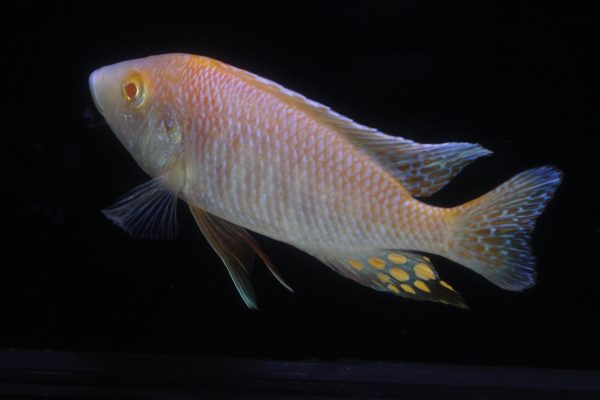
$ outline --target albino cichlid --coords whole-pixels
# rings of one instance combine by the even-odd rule
[[[456,289],[441,279],[425,253],[440,255],[475,271],[503,289],[519,291],[535,285],[536,274],[529,239],[536,217],[541,213],[561,181],[561,172],[549,165],[522,172],[486,195],[454,208],[433,207],[415,199],[429,196],[443,187],[470,162],[492,152],[474,143],[421,144],[365,127],[275,83],[210,58],[183,54],[169,54],[122,62],[101,68],[91,74],[89,82],[94,102],[118,138],[152,180],[138,187],[104,213],[132,236],[157,238],[174,236],[176,199],[186,202],[203,234],[222,260],[247,306],[256,308],[255,296],[249,278],[257,254],[282,284],[290,289],[247,229],[292,245],[315,257],[344,276],[369,287],[411,299],[435,301],[466,308]]]

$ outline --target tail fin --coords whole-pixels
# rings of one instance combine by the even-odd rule
[[[531,253],[530,234],[534,227],[535,220],[541,213],[553,195],[560,182],[562,173],[554,167],[545,166],[526,171],[519,174],[490,192],[457,208],[457,229],[449,255],[451,259],[482,275],[495,284],[507,290],[519,291],[533,286],[536,280],[535,259]]]

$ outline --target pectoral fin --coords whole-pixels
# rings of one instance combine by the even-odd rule
[[[177,196],[165,185],[165,177],[157,177],[137,187],[128,193],[110,207],[102,211],[106,217],[133,237],[148,239],[172,239],[176,236],[177,230],[176,212]]]
[[[279,282],[290,291],[293,291],[285,282],[276,268],[265,253],[261,250],[255,239],[243,228],[208,213],[201,209],[189,206],[191,211],[201,231],[212,247],[217,253],[225,265],[235,285],[246,305],[250,308],[257,309],[256,297],[250,280],[255,254],[259,256]]]
[[[373,250],[368,252],[339,255],[329,255],[320,258],[338,273],[363,285],[379,291],[383,291],[411,299],[438,302],[466,309],[468,308],[460,294],[447,283],[440,279],[431,262],[427,257],[419,254],[395,250]]]

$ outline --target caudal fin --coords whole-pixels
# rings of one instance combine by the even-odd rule
[[[536,219],[541,213],[553,195],[561,180],[562,173],[554,167],[546,166],[524,171],[490,192],[457,208],[457,228],[449,256],[455,261],[482,275],[495,284],[505,289],[519,291],[533,286],[536,280],[535,259],[531,253],[530,238]]]

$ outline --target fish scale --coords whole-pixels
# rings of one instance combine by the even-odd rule
[[[227,197],[232,194],[226,188],[249,180],[246,193],[238,193],[239,201],[251,203],[241,208],[214,207],[199,200],[196,205],[247,228],[248,222],[259,222],[252,226],[252,230],[277,238],[277,232],[283,231],[287,239],[294,241],[295,235],[306,238],[308,230],[316,245],[325,243],[339,246],[339,230],[329,229],[332,224],[342,228],[347,225],[340,222],[358,215],[357,223],[364,221],[363,216],[370,220],[370,224],[360,224],[360,229],[341,235],[352,238],[352,242],[381,241],[382,235],[372,227],[389,224],[390,231],[396,221],[384,220],[385,212],[379,205],[378,196],[380,191],[389,195],[398,191],[398,183],[392,179],[384,177],[385,170],[369,168],[365,156],[340,138],[336,140],[335,133],[326,127],[315,122],[303,124],[309,117],[294,115],[299,112],[290,107],[286,112],[275,113],[277,119],[271,123],[269,130],[259,126],[254,126],[248,112],[241,111],[243,131],[230,130],[226,137],[212,136],[198,140],[221,141],[231,150],[233,142],[265,141],[262,137],[269,137],[269,153],[279,152],[279,159],[287,161],[279,165],[273,162],[262,168],[253,153],[229,151],[224,159],[219,160],[227,170],[232,161],[240,159],[245,169],[255,172],[250,178],[240,170],[227,185],[222,185],[218,198],[226,204],[230,203]],[[282,171],[284,178],[280,183],[282,191],[299,190],[282,207],[289,217],[286,226],[277,226],[277,221],[286,221],[279,216],[269,215],[268,210],[272,209],[271,204],[265,204],[259,209],[250,209],[257,200],[257,186],[269,198],[275,193],[272,180],[252,181],[257,178],[268,176],[271,169]],[[255,94],[255,90],[240,91],[241,86],[232,80],[216,77],[213,82],[198,90],[214,90],[220,92],[220,98],[251,96]],[[217,106],[214,110],[209,108],[206,113],[216,115],[222,113],[221,120],[214,120],[215,126],[208,126],[209,130],[219,131],[233,127],[227,122],[237,116],[228,114],[230,109],[221,109]],[[274,108],[281,107],[275,97],[263,96],[246,103],[253,109],[262,108],[262,113],[267,114]],[[325,160],[325,146],[319,145],[318,137],[331,137],[336,155],[342,159],[342,163],[330,159],[323,164],[319,160]],[[326,218],[313,214],[316,218],[307,219],[297,212],[299,199],[313,210],[317,209],[331,218]],[[351,177],[360,171],[368,171],[364,177],[375,182],[373,187],[364,188],[355,184]],[[323,172],[327,176],[309,175],[301,188],[293,181],[311,167]],[[201,180],[204,186],[218,185],[219,176],[211,176]],[[343,203],[343,199],[350,199],[351,214],[341,212],[338,205]],[[244,218],[249,211],[262,221],[249,221]],[[199,151],[198,164],[202,164],[204,151]],[[323,186],[321,182],[333,182],[334,186]],[[390,247],[398,247],[399,243],[385,243]],[[310,196],[328,192],[332,194],[327,196]],[[394,189],[386,188],[385,183]],[[275,131],[274,126],[281,127]]]
[[[450,285],[440,279],[430,260],[417,252],[433,253],[464,265],[506,290],[523,290],[535,284],[534,260],[528,240],[536,220],[560,183],[562,173],[553,167],[540,167],[518,174],[495,190],[461,206],[446,208],[434,207],[420,200],[440,190],[469,163],[492,152],[474,143],[423,144],[365,127],[323,106],[264,78],[206,57],[181,54],[168,54],[124,62],[101,68],[90,75],[90,88],[95,103],[115,134],[153,181],[141,186],[104,212],[112,221],[134,236],[157,237],[172,231],[175,200],[179,198],[188,205],[202,233],[221,258],[247,306],[256,307],[256,298],[249,280],[254,256],[258,256],[281,283],[290,288],[247,229],[289,244],[311,254],[341,274],[371,288],[414,299],[464,306],[462,299]]]

